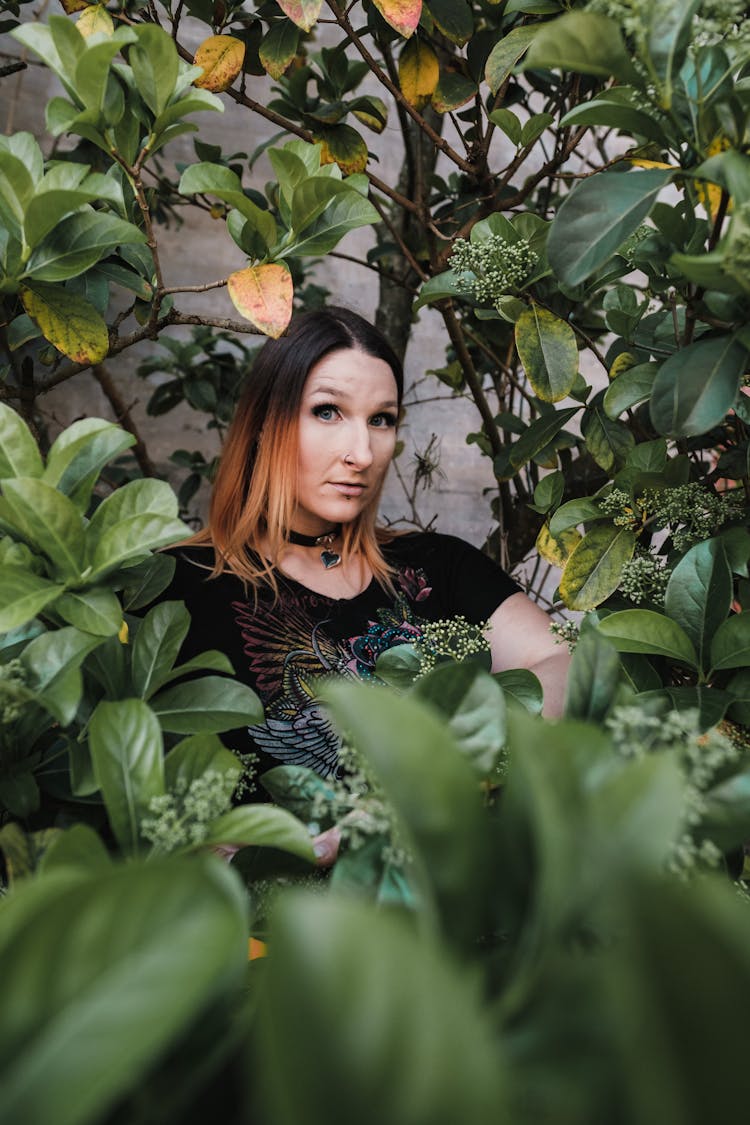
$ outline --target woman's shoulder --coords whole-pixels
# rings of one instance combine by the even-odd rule
[[[478,552],[478,549],[459,537],[432,530],[401,533],[382,545],[383,554],[389,561],[396,562],[433,558],[442,558],[465,552]]]

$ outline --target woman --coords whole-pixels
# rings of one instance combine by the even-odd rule
[[[424,622],[462,615],[474,624],[489,620],[493,671],[522,666],[536,672],[545,690],[545,712],[555,715],[561,708],[567,658],[552,641],[547,616],[487,556],[458,539],[433,533],[400,535],[376,527],[377,508],[385,476],[394,451],[403,390],[402,366],[382,335],[354,312],[334,307],[295,316],[283,338],[265,343],[254,364],[226,440],[213,492],[207,527],[184,546],[176,548],[177,570],[167,596],[184,600],[193,620],[184,656],[212,647],[227,653],[238,679],[251,685],[265,703],[266,723],[223,736],[233,750],[257,752],[260,772],[280,763],[305,765],[328,777],[336,771],[338,739],[318,701],[321,683],[332,675],[372,678],[377,657],[391,645],[417,640]]]

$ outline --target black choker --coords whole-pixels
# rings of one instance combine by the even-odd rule
[[[288,534],[288,541],[295,545],[306,547],[324,547],[319,556],[323,566],[328,570],[342,563],[340,553],[330,550],[330,545],[334,542],[340,531],[340,525],[337,525],[329,531],[316,536],[309,536],[290,530]]]

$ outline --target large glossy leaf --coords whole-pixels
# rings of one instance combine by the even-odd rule
[[[621,676],[621,667],[618,652],[600,633],[592,630],[583,634],[578,640],[568,674],[565,699],[565,715],[570,718],[588,720],[595,723],[603,722],[614,701]]]
[[[515,326],[515,339],[519,355],[534,391],[544,402],[558,402],[569,394],[578,373],[579,358],[575,334],[571,326],[548,310],[532,303],[531,307],[520,314]]]
[[[502,672],[494,673],[493,677],[501,687],[506,697],[514,701],[533,714],[540,714],[543,704],[543,693],[540,681],[534,673],[527,669],[509,669]]]
[[[624,564],[631,559],[635,548],[635,537],[629,529],[615,527],[609,523],[592,527],[570,554],[560,581],[560,594],[568,608],[583,611],[593,609],[613,593],[619,584]]]
[[[605,519],[599,508],[591,499],[585,498],[569,500],[560,506],[550,519],[550,532],[554,537],[558,537],[566,530],[580,524]]]
[[[379,217],[376,210],[371,202],[353,189],[336,195],[315,223],[287,249],[278,254],[277,258],[324,255],[334,248],[349,231],[377,222]]]
[[[624,424],[608,417],[603,408],[603,395],[598,395],[587,407],[582,418],[581,431],[587,450],[598,464],[606,473],[611,474],[625,464],[628,454],[635,444],[635,440],[631,430]]]
[[[182,602],[169,601],[162,602],[151,610],[140,624],[133,644],[132,657],[132,674],[134,690],[139,697],[147,700],[163,684],[166,675],[176,662],[182,644],[190,627],[190,617]]]
[[[665,612],[677,622],[689,637],[697,651],[699,664],[705,668],[708,662],[708,653],[713,635],[728,615],[732,596],[732,577],[723,544],[720,539],[710,539],[694,545],[677,564],[670,577],[665,596]]]
[[[128,559],[174,541],[189,530],[177,520],[177,499],[169,485],[165,482],[148,479],[132,481],[117,489],[98,507],[87,528],[85,537],[86,561],[92,565],[93,573],[104,573]]]
[[[122,625],[123,613],[119,600],[113,591],[104,587],[95,587],[85,590],[69,591],[56,600],[55,611],[65,621],[83,631],[102,637],[114,635],[118,633]]]
[[[34,251],[27,264],[26,275],[36,280],[50,282],[63,281],[82,274],[119,245],[146,242],[146,234],[131,223],[104,212],[84,211],[63,219]]]
[[[454,1125],[459,1119],[474,1123],[507,1122],[506,1095],[508,1080],[502,1049],[482,998],[478,978],[447,956],[447,952],[396,914],[372,911],[365,904],[310,896],[287,899],[279,908],[270,936],[272,950],[260,1019],[258,1068],[277,1124],[357,1120],[358,1125],[381,1124],[383,1091],[387,1091],[389,1119],[394,1122]],[[342,1068],[335,1084],[325,1077],[325,1060],[332,1050]],[[298,1082],[288,1083],[289,1066],[300,1077]]]
[[[574,286],[583,282],[608,261],[627,237],[634,233],[648,215],[661,190],[669,183],[673,173],[669,170],[650,169],[625,173],[603,172],[584,180],[564,199],[551,226],[547,247],[550,265],[558,277],[568,285]]]
[[[584,101],[565,114],[560,123],[562,126],[597,125],[620,130],[628,134],[646,138],[662,145],[666,144],[664,129],[658,118],[635,105],[612,96],[611,90],[588,101]]]
[[[123,583],[122,594],[123,608],[129,612],[134,612],[152,603],[169,585],[172,580],[176,566],[175,558],[167,554],[158,554],[122,571],[120,577]]]
[[[480,887],[488,872],[481,859],[486,845],[483,833],[479,794],[474,770],[462,756],[445,724],[431,709],[411,698],[384,694],[389,689],[339,684],[328,689],[335,721],[347,734],[375,771],[409,837],[427,904],[433,902],[444,931],[460,944],[472,943],[476,938],[484,908]]]
[[[18,413],[5,403],[0,403],[0,480],[11,477],[40,477],[43,470],[42,460],[36,443],[27,425]]]
[[[200,193],[213,195],[232,206],[251,222],[254,229],[258,231],[268,247],[272,246],[276,239],[276,225],[273,216],[244,195],[240,178],[229,168],[207,162],[202,162],[197,164],[189,165],[183,173],[178,189],[181,194],[188,195]]]
[[[650,408],[651,419],[658,432],[673,437],[687,437],[704,433],[722,421],[734,403],[741,379],[749,363],[747,350],[732,335],[702,339],[677,352],[663,363],[653,385]]]
[[[634,67],[617,23],[612,19],[595,12],[572,11],[541,25],[524,62],[524,69],[559,69],[606,78],[613,76],[625,83],[642,84],[642,79]]]
[[[136,32],[138,41],[129,49],[128,58],[139,94],[156,117],[162,113],[175,90],[179,72],[179,61],[176,48],[170,36],[157,24],[138,25]]]
[[[255,804],[235,807],[213,822],[203,844],[232,845],[242,847],[269,847],[288,852],[314,863],[315,859],[311,838],[305,824],[286,810],[270,805]]]
[[[655,3],[652,9],[648,27],[647,51],[654,69],[664,81],[669,92],[673,76],[679,71],[694,32],[692,26],[693,17],[701,5],[702,0],[684,0],[679,4]],[[670,104],[668,95],[665,104]]]
[[[740,613],[730,618],[721,624],[715,634],[711,646],[711,665],[714,670],[745,667],[750,664],[750,614]]]
[[[619,652],[656,654],[697,668],[697,659],[694,645],[685,631],[674,621],[663,614],[644,609],[622,610],[610,614],[597,624],[597,628]]]
[[[540,30],[537,25],[528,25],[515,28],[495,44],[487,59],[485,66],[485,79],[494,95],[510,75],[514,66],[525,53]]]
[[[91,490],[101,468],[121,452],[135,444],[134,435],[106,420],[98,418],[84,418],[76,421],[60,433],[53,443],[48,454],[43,479],[71,498],[81,508],[85,508],[89,501]]]
[[[616,419],[625,411],[645,400],[650,396],[658,369],[657,365],[652,363],[645,363],[631,367],[617,375],[611,382],[604,395],[603,408],[607,416],[611,419]]]
[[[178,787],[188,788],[192,782],[203,776],[208,771],[213,771],[223,775],[230,773],[240,774],[242,765],[232,752],[224,747],[217,735],[209,733],[199,733],[183,739],[169,751],[164,760],[165,786],[167,790],[173,790]]]
[[[559,410],[546,412],[532,422],[511,448],[510,459],[512,466],[517,469],[541,452],[558,435],[565,425],[579,411],[578,406]]]
[[[24,625],[30,621],[63,592],[65,586],[51,582],[25,570],[5,565],[0,576],[0,633],[4,633]]]
[[[40,702],[62,726],[67,726],[74,718],[81,696],[83,687],[80,667],[86,656],[98,646],[100,638],[83,632],[73,627],[63,627],[42,634],[34,638],[26,647],[21,656],[22,663],[29,673],[30,683]]]
[[[490,774],[496,766],[506,739],[505,702],[502,689],[491,675],[472,663],[440,665],[414,685],[416,697],[431,705],[447,720],[448,728],[458,746],[482,775]]]
[[[242,726],[251,726],[263,721],[263,707],[258,697],[247,685],[219,676],[207,676],[162,690],[151,699],[151,706],[164,730],[177,733],[189,733],[205,731],[217,733]]]
[[[67,578],[79,577],[82,567],[82,541],[84,526],[80,513],[71,500],[42,480],[30,478],[15,478],[6,481],[3,490],[4,499],[12,514],[14,522],[25,539],[51,560],[59,576]]]
[[[99,703],[90,721],[89,742],[96,779],[102,793],[113,833],[120,847],[127,853],[137,852],[141,844],[140,822],[147,813],[150,800],[164,793],[163,741],[158,719],[142,700],[129,699],[114,702],[106,701]]]
[[[139,865],[119,866],[88,874],[72,865],[22,887],[4,907],[0,924],[0,954],[5,970],[0,1048],[3,1112],[9,1122],[39,1123],[53,1120],[59,1125],[88,1125],[108,1118],[119,1100],[140,1086],[156,1063],[211,1004],[232,994],[246,972],[247,940],[246,898],[231,873],[215,860],[194,858]]]
[[[404,690],[411,686],[421,667],[421,660],[414,646],[410,644],[397,644],[386,650],[377,658],[375,670],[378,678],[390,686]]]

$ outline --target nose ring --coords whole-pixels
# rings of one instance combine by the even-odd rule
[[[351,453],[347,453],[344,457],[343,460],[345,464],[350,465],[354,463],[354,459]]]

